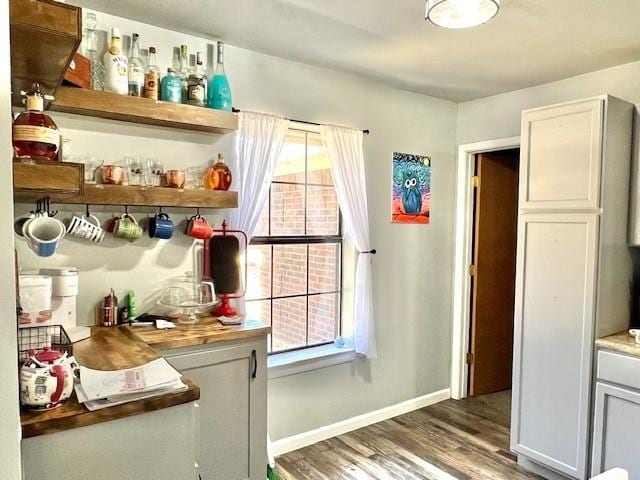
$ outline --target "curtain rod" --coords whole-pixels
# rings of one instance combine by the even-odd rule
[[[294,119],[289,119],[290,121],[304,124],[318,126],[322,126],[322,124],[314,122],[307,121]],[[363,134],[367,135],[371,132],[367,129],[362,129]],[[242,110],[236,109],[238,108],[234,108],[231,110],[235,113],[238,113]]]

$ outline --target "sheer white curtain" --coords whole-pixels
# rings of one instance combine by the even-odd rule
[[[369,230],[363,144],[363,131],[333,126],[322,126],[321,131],[323,143],[329,154],[332,175],[340,207],[346,226],[354,241],[358,253],[354,291],[354,345],[357,353],[373,358],[377,356],[372,293],[372,259]]]
[[[233,210],[230,216],[230,228],[242,230],[251,238],[256,227],[268,194],[277,161],[283,146],[286,133],[289,127],[289,120],[275,116],[251,112],[239,112],[239,128],[236,139],[235,177],[239,178],[238,199],[238,208]]]

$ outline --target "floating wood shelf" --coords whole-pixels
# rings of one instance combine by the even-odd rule
[[[61,83],[71,60],[82,38],[81,8],[49,0],[9,0],[10,22],[12,92],[12,103],[18,106],[22,105],[21,90],[29,90],[34,82],[39,82],[44,93],[53,95]]]
[[[84,195],[71,196],[55,191],[48,192],[38,191],[27,191],[15,189],[14,196],[17,202],[27,202],[36,201],[44,196],[49,196],[52,203],[124,206],[182,207],[189,208],[237,208],[237,192],[231,191],[202,190],[190,189],[178,189],[163,187],[150,187],[84,184]]]
[[[111,93],[64,86],[57,89],[55,100],[51,104],[51,110],[135,123],[223,134],[238,130],[238,120],[235,113],[189,105],[160,101],[156,101],[144,98],[119,95]]]

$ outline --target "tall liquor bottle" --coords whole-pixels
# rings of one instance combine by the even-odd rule
[[[139,34],[133,32],[132,39],[132,43],[131,56],[128,61],[128,94],[131,96],[142,96],[144,88],[145,71],[144,70],[144,63],[140,56]]]
[[[104,87],[105,91],[112,92],[123,95],[128,95],[128,61],[126,56],[122,52],[122,46],[121,35],[119,29],[114,27],[111,33],[111,40],[110,47],[104,56],[105,76],[105,83]]]
[[[18,115],[13,124],[12,131],[14,151],[16,158],[20,158],[52,160],[56,157],[60,143],[60,134],[57,125],[47,114],[43,113],[44,101],[44,96],[40,90],[40,86],[36,83],[26,95],[26,111]]]
[[[97,31],[96,33],[97,22],[95,13],[90,12],[86,14],[85,24],[87,25],[86,40],[86,55],[90,62],[91,89],[100,91],[104,90],[105,70],[102,60],[97,53]]]
[[[149,47],[149,58],[148,65],[145,71],[144,80],[144,97],[154,100],[159,100],[160,75],[159,69],[156,65],[156,51],[155,47]]]
[[[180,67],[178,73],[181,81],[182,97],[182,103],[188,103],[188,84],[190,72],[189,69],[189,59],[188,54],[187,45],[181,45],[180,50]]]
[[[196,68],[194,72],[190,74],[188,84],[188,103],[192,105],[201,106],[206,106],[207,100],[206,92],[207,88],[207,82],[206,75],[203,64],[203,52],[198,51],[196,57]]]
[[[229,84],[224,67],[224,45],[222,42],[218,42],[217,47],[217,67],[215,72],[209,82],[208,89],[208,99],[207,106],[216,109],[230,111],[232,110],[232,97]]]

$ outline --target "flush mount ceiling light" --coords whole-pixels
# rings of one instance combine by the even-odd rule
[[[500,5],[500,0],[426,0],[426,19],[436,25],[447,28],[456,29],[470,28],[484,23],[488,21],[498,13]]]

